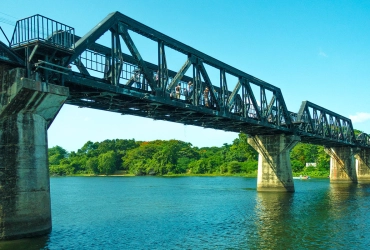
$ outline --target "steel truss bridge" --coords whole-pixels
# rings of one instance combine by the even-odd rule
[[[24,67],[25,77],[40,81],[68,87],[70,92],[66,103],[73,105],[173,122],[253,135],[271,135],[278,134],[297,135],[301,137],[302,142],[334,147],[351,147],[370,148],[370,136],[364,133],[355,136],[351,120],[345,117],[305,100],[296,114],[287,109],[281,90],[277,87],[235,68],[151,28],[118,12],[110,14],[82,38],[76,35],[74,28],[43,16],[36,15],[17,21],[14,31],[9,40],[3,31],[7,44],[0,42],[0,62],[11,67]],[[155,63],[146,60],[132,37],[138,37],[142,40],[154,43]],[[169,51],[178,53],[178,58],[184,58],[183,65],[177,72],[168,61],[166,55]],[[105,46],[97,42],[108,32],[110,46]],[[181,86],[180,98],[175,98],[172,94],[176,86]],[[191,80],[192,89],[186,88]],[[209,94],[204,94],[207,87]]]

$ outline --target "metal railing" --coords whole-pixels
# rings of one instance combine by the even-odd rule
[[[104,74],[108,74],[107,69],[111,68],[112,61],[112,57],[108,55],[88,49],[84,50],[78,58],[79,59],[71,64],[73,64],[79,67],[84,67],[89,70],[90,70]],[[149,87],[144,88],[140,86],[146,86],[144,75],[140,71],[137,65],[128,62],[122,61],[122,66],[121,71],[118,77],[123,80],[119,84],[125,84],[127,80],[133,79],[138,84],[134,84],[133,87],[149,90]],[[183,91],[187,85],[187,81],[179,81],[182,90],[181,95],[186,96],[185,92]],[[153,77],[155,79],[157,73],[154,71],[152,71]],[[168,81],[170,82],[174,77],[169,77]]]
[[[74,28],[38,14],[33,16],[22,19],[17,21],[10,43],[10,46],[13,48],[24,46],[31,43],[41,41],[51,45],[60,47],[64,49],[74,49],[74,35],[75,33]]]

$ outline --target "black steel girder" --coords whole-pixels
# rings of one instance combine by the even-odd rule
[[[24,56],[25,65],[29,72],[28,77],[38,78],[44,81],[69,87],[70,96],[65,103],[79,106],[156,119],[235,132],[241,132],[253,135],[294,134],[301,136],[303,142],[313,143],[328,146],[349,146],[370,147],[369,136],[363,133],[355,140],[351,120],[310,102],[303,102],[298,114],[289,112],[280,89],[218,60],[136,21],[118,12],[114,12],[109,15],[83,37],[74,36],[74,28],[39,15],[20,20],[18,30],[14,34],[14,49],[20,57]],[[144,60],[129,31],[158,43],[157,64]],[[168,47],[186,56],[182,69],[178,71],[172,71],[165,54]],[[182,91],[180,99],[173,98],[170,94],[179,83],[183,90],[190,81],[194,84],[192,93]],[[39,36],[42,27],[36,19],[54,26],[56,30],[45,36]],[[95,42],[108,31],[112,33],[110,48]],[[219,81],[210,75],[209,67],[219,71]],[[226,80],[228,76],[236,79],[234,90]],[[209,106],[204,103],[206,86],[209,91]],[[26,32],[29,28],[31,36],[19,36],[19,32]],[[131,55],[123,53],[122,47],[125,43]],[[71,71],[71,64],[76,66],[79,72]],[[192,66],[192,76],[186,74]],[[103,76],[97,77],[94,71]]]
[[[319,106],[308,101],[303,101],[297,116],[296,125],[298,133],[302,138],[303,142],[313,143],[328,146],[336,145],[337,146],[356,146],[356,140],[351,120],[345,117]]]
[[[122,62],[129,63],[133,69],[138,70],[143,77],[141,88],[150,91],[151,95],[163,96],[170,95],[171,90],[180,80],[185,87],[188,80],[194,82],[194,90],[191,96],[187,97],[191,104],[197,106],[205,105],[201,102],[205,97],[203,93],[206,86],[210,89],[209,94],[210,107],[225,115],[234,114],[248,119],[259,120],[259,122],[280,127],[284,134],[292,126],[287,108],[280,89],[248,74],[236,69],[159,32],[136,21],[120,13],[116,12],[109,15],[97,26],[80,39],[76,38],[75,54],[71,57],[70,62],[82,62],[84,58],[91,58],[87,54],[100,54],[102,58],[98,63],[104,67],[104,74],[108,76],[108,72],[116,72],[115,75],[119,75],[120,68],[114,67],[117,61],[122,69]],[[135,32],[158,43],[158,65],[153,65],[143,60],[139,51],[130,37],[128,30]],[[167,64],[165,50],[166,46],[186,55],[188,58],[180,71],[173,74]],[[118,47],[119,41],[114,42],[115,47],[109,48],[99,45],[94,42],[108,30],[112,32],[112,40],[115,40],[116,34],[120,34],[132,55],[124,55]],[[219,84],[214,85],[209,78],[205,64],[215,68],[220,71],[220,80]],[[228,92],[225,74],[229,74],[239,79],[238,83],[233,92]],[[185,77],[185,73],[193,64],[193,78]],[[130,75],[126,80],[126,84],[131,86],[134,82],[134,76]],[[253,94],[251,84],[260,89],[260,95]],[[114,85],[120,84],[118,79],[114,81],[104,78]],[[271,99],[267,100],[265,92],[270,92]],[[157,75],[158,82],[153,82],[153,77]],[[267,101],[268,105],[257,106],[259,102],[263,104]],[[80,72],[84,73],[82,65]],[[96,66],[89,69],[96,70]],[[255,96],[261,97],[258,101]]]

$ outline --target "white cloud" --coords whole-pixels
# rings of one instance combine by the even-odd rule
[[[318,55],[322,57],[328,57],[328,55],[320,49]]]
[[[370,113],[360,112],[358,112],[354,115],[350,115],[349,117],[352,121],[354,123],[360,123],[364,122],[368,120],[370,120]]]

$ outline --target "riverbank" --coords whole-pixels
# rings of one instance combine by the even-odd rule
[[[168,174],[164,175],[148,175],[146,176],[151,176],[170,177],[201,177],[199,176],[208,177],[252,177],[256,178],[258,176],[255,174]],[[115,177],[113,176],[122,177],[135,177],[140,175],[128,174],[119,174],[113,173],[115,174],[104,175],[84,174],[63,175],[59,176],[80,177]],[[60,175],[50,175],[53,177],[57,177]]]
[[[247,174],[237,173],[239,174],[223,173],[224,174],[217,173],[195,174],[191,173],[188,173],[184,174],[175,174],[157,175],[155,176],[168,177],[242,177],[257,178],[257,173]],[[113,176],[122,177],[135,177],[136,175],[129,173],[124,172],[126,171],[117,171],[113,174],[105,175],[83,174],[63,175],[66,176],[91,177],[108,177],[106,176],[115,177]],[[293,173],[293,177],[305,176],[309,176],[312,178],[328,178],[329,174],[330,174],[329,171],[310,171],[312,172],[303,171],[305,172]],[[58,175],[54,175],[52,176],[56,176]]]

